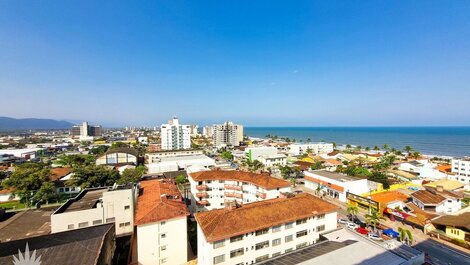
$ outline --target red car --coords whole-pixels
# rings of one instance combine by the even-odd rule
[[[361,227],[359,227],[355,230],[359,233],[362,234],[366,235],[370,232],[366,229]]]

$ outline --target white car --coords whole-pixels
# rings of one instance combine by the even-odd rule
[[[347,223],[347,228],[354,230],[358,228],[359,226],[357,224],[350,222]]]
[[[369,233],[368,236],[368,238],[374,240],[378,241],[382,241],[383,239],[379,236],[375,235],[377,234]]]
[[[348,224],[348,221],[344,219],[338,219],[338,223],[343,224]]]

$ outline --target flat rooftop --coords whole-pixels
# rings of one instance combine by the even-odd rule
[[[62,206],[61,213],[68,212],[79,211],[94,208],[97,202],[108,189],[106,188],[100,188],[102,189],[90,190],[85,190],[84,194],[82,197],[78,197],[83,193],[81,193],[76,197],[77,199],[74,198],[69,201],[71,202],[67,204],[67,203]]]
[[[324,177],[331,179],[335,179],[334,180],[343,182],[360,180],[360,178],[358,178],[352,177],[347,175],[329,171],[323,170],[310,170],[306,172],[308,172]]]
[[[53,208],[30,210],[20,212],[12,213],[7,213],[7,218],[3,220],[0,220],[0,242],[8,242],[13,240],[17,240],[26,238],[48,234],[51,232],[50,223],[50,217],[55,209]]]
[[[341,229],[324,235],[328,241],[294,252],[288,254],[272,260],[267,261],[260,264],[269,265],[292,265],[296,264],[307,265],[321,265],[325,264],[346,265],[356,264],[367,265],[378,264],[397,265],[401,264],[422,253],[407,246],[401,247],[391,250],[389,250],[382,246],[360,236],[351,231],[345,229]]]
[[[160,158],[161,160],[161,162],[177,162],[187,160],[213,160],[213,159],[203,154],[197,154],[193,155],[185,155],[170,157],[164,157]]]

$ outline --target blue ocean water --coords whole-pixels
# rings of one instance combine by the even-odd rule
[[[244,134],[254,137],[264,137],[269,134],[284,137],[295,138],[298,142],[301,138],[304,142],[309,138],[314,142],[319,141],[336,142],[338,145],[343,144],[360,145],[364,147],[368,146],[372,148],[376,145],[380,147],[387,143],[391,148],[403,150],[403,146],[412,146],[415,150],[427,155],[460,156],[470,156],[470,127],[244,127]]]

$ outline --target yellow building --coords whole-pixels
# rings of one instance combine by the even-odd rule
[[[445,232],[446,236],[450,238],[456,239],[470,243],[470,212],[468,212],[458,215],[450,215],[442,216],[431,221],[434,226],[439,230]]]

